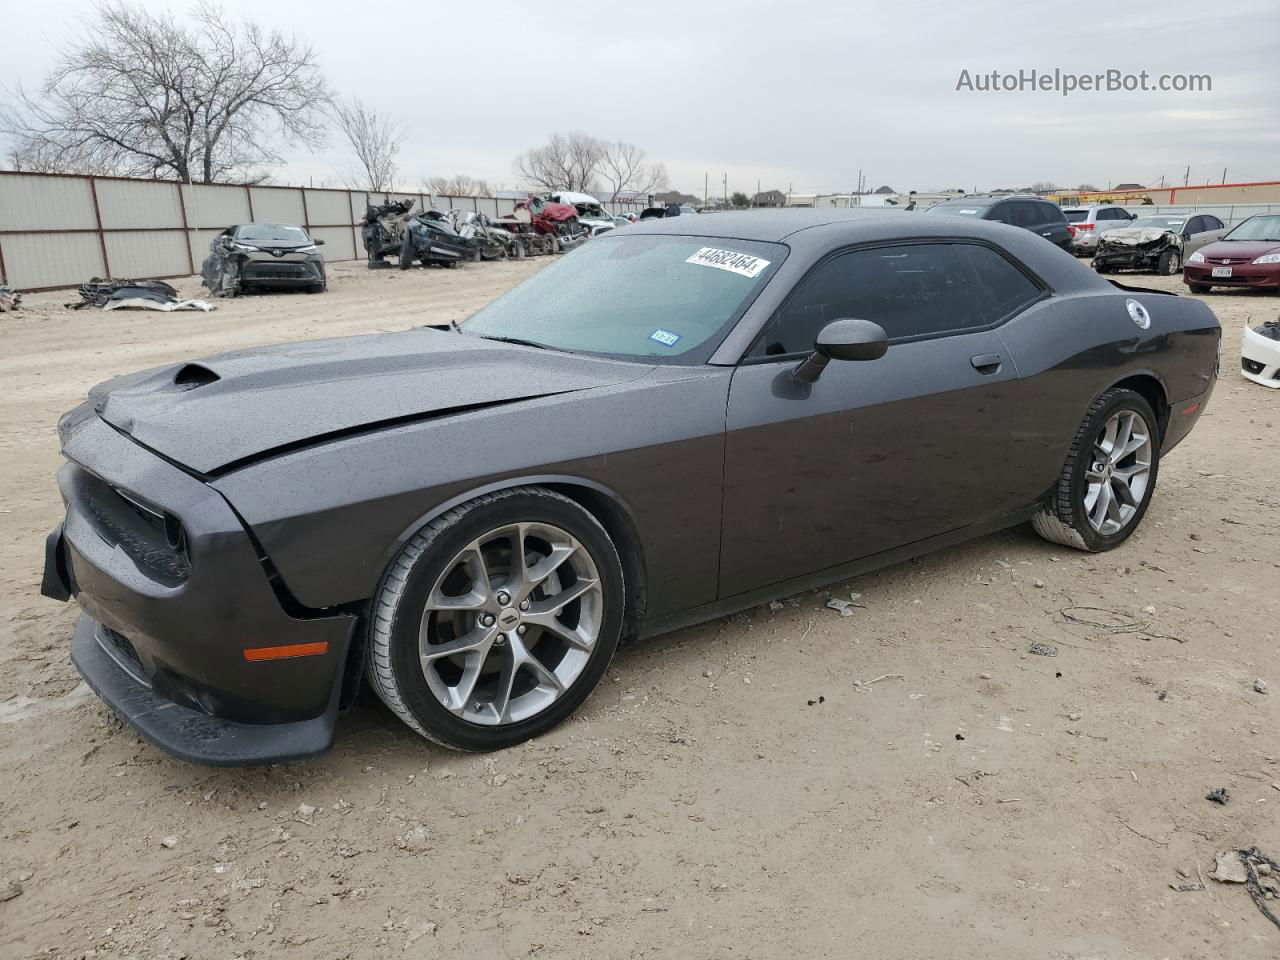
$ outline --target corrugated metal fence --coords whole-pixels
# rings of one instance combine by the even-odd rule
[[[146,278],[182,276],[198,272],[213,237],[229,225],[252,222],[287,223],[305,226],[314,238],[324,240],[327,261],[353,260],[364,256],[359,232],[367,203],[413,198],[417,209],[473,209],[495,217],[510,215],[516,200],[485,197],[458,197],[411,193],[372,194],[353,190],[303,187],[185,184],[176,182],[0,171],[0,283],[26,291],[75,286],[93,277]],[[620,203],[604,205],[616,212],[639,209],[641,205]]]

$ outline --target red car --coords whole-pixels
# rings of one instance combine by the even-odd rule
[[[1258,214],[1240,223],[1219,240],[1205,246],[1186,259],[1183,271],[1183,279],[1193,293],[1206,293],[1214,286],[1244,287],[1262,289],[1280,290],[1280,214]]]

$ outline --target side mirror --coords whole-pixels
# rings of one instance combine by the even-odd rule
[[[833,320],[820,331],[815,341],[814,352],[802,362],[795,372],[795,377],[803,382],[811,383],[816,381],[831,360],[862,361],[879,359],[887,352],[888,338],[884,328],[870,321],[850,318]]]
[[[326,241],[323,239],[313,239],[313,245],[320,246],[325,245]]]

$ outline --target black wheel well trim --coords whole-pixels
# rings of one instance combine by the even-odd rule
[[[1151,405],[1156,416],[1162,444],[1167,431],[1170,409],[1170,394],[1168,386],[1157,372],[1149,369],[1140,369],[1127,372],[1100,390],[1098,396],[1109,390],[1120,388],[1132,390],[1142,396]]]
[[[584,477],[567,474],[537,474],[511,477],[472,488],[438,504],[405,527],[392,542],[381,558],[381,568],[385,569],[409,540],[425,525],[458,506],[481,496],[520,486],[541,486],[565,496],[582,506],[604,527],[617,548],[627,586],[627,609],[624,620],[624,639],[636,635],[647,608],[647,570],[642,543],[632,508],[625,498],[609,487]]]

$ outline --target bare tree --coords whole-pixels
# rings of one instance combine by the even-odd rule
[[[391,191],[397,170],[397,159],[405,134],[402,126],[398,122],[377,114],[375,109],[356,98],[346,99],[334,98],[331,109],[339,130],[354,152],[360,168],[347,177],[350,186],[377,192]]]
[[[1051,192],[1057,189],[1057,185],[1050,181],[1038,181],[1031,184],[1030,188],[1031,192],[1039,194]]]
[[[428,177],[422,179],[421,186],[424,191],[434,195],[453,196],[493,196],[493,190],[488,181],[462,174],[455,174],[452,178],[440,177]]]
[[[249,22],[237,24],[210,2],[197,7],[185,23],[122,0],[96,6],[83,38],[64,49],[36,95],[18,89],[12,103],[0,107],[0,130],[15,139],[19,156],[46,159],[61,152],[79,170],[201,182],[262,179],[262,167],[282,162],[278,150],[293,144],[317,147],[324,139],[323,107],[329,97],[313,50],[304,43]]]
[[[667,187],[667,174],[664,164],[647,162],[645,152],[640,146],[619,142],[600,144],[599,175],[605,182],[611,192],[610,200],[615,202],[622,191],[630,191],[641,194],[647,194]]]
[[[550,191],[573,191],[586,192],[594,189],[605,146],[597,139],[581,132],[573,132],[567,135],[554,134],[545,146],[532,148],[517,158],[516,169],[530,186]]]

